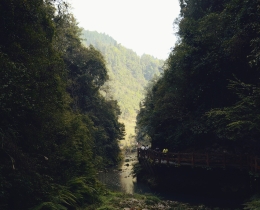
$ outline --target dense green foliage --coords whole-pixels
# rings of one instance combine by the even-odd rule
[[[135,119],[137,111],[139,107],[139,103],[144,96],[144,92],[143,90],[148,81],[154,77],[154,75],[159,75],[164,61],[157,59],[150,55],[144,54],[140,57],[132,50],[126,48],[120,44],[116,42],[113,38],[105,34],[94,31],[90,31],[84,30],[82,35],[83,41],[87,46],[92,45],[96,48],[100,50],[104,56],[107,63],[109,78],[110,78],[107,84],[109,85],[110,89],[118,103],[122,112],[121,117],[125,119]]]
[[[177,21],[179,28],[178,34],[179,40],[166,62],[164,73],[161,78],[154,82],[148,88],[145,100],[141,105],[137,123],[138,133],[140,137],[152,139],[152,146],[167,147],[171,150],[200,149],[207,151],[251,152],[259,153],[260,146],[259,141],[260,128],[259,115],[259,87],[260,23],[260,0],[211,0],[207,1],[199,0],[180,0],[181,14]]]
[[[0,137],[1,141],[0,156],[0,208],[4,210],[23,209],[74,209],[78,206],[88,205],[98,200],[101,187],[96,178],[96,169],[105,165],[118,163],[119,154],[118,140],[122,139],[124,134],[124,125],[118,122],[120,111],[116,101],[112,98],[106,99],[100,92],[104,84],[108,79],[107,69],[102,54],[92,46],[88,48],[83,47],[79,38],[81,31],[78,27],[74,18],[69,12],[67,4],[63,1],[39,0],[3,0],[0,4],[0,99]]]

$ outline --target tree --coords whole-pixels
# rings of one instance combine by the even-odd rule
[[[116,163],[119,152],[117,142],[123,136],[123,125],[118,122],[119,109],[114,101],[106,101],[99,92],[101,87],[107,79],[107,73],[105,63],[101,53],[92,47],[84,48],[81,44],[79,36],[80,31],[73,16],[68,12],[67,4],[62,1],[57,2],[36,0],[21,1],[4,1],[0,2],[0,11],[2,15],[0,19],[1,38],[0,43],[0,113],[1,117],[0,124],[0,135],[1,141],[0,158],[1,162],[0,167],[0,208],[5,210],[14,209],[54,209],[73,209],[98,201],[101,188],[96,176],[96,170],[94,156],[97,130],[104,130],[110,144],[112,153],[99,155],[107,158],[108,162]],[[106,123],[114,122],[110,127],[106,129],[107,124],[99,124],[95,122],[101,121],[103,109],[106,116]]]
[[[211,150],[212,145],[218,145],[218,147],[228,147],[232,150],[241,150],[245,147],[254,145],[257,130],[248,125],[241,127],[245,120],[237,116],[256,114],[251,105],[257,103],[255,98],[247,97],[245,93],[241,99],[241,94],[231,81],[238,81],[236,87],[245,85],[256,90],[259,82],[259,67],[253,63],[258,61],[259,23],[258,25],[259,14],[258,1],[230,0],[210,1],[192,0],[186,1],[182,0],[181,5],[181,15],[178,34],[181,41],[175,46],[166,62],[162,77],[153,87],[153,108],[143,116],[143,111],[139,113],[140,120],[150,119],[144,126],[149,127],[152,132],[147,133],[155,144],[160,144],[173,149],[198,149]],[[239,139],[244,138],[242,131],[249,135],[252,143],[244,141],[241,145]],[[240,135],[234,134],[240,126]],[[236,139],[237,144],[230,141],[231,138]],[[232,131],[230,125],[234,126]]]

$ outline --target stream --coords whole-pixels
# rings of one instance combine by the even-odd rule
[[[208,207],[214,208],[237,209],[243,209],[242,205],[243,201],[239,200],[229,199],[221,199],[192,195],[155,191],[145,184],[137,182],[136,178],[131,175],[133,164],[138,161],[136,153],[128,153],[130,154],[125,154],[125,158],[117,167],[109,169],[105,171],[100,171],[98,175],[99,180],[104,184],[105,184],[108,189],[125,193],[130,194],[138,193],[139,194],[151,194],[159,197],[163,199],[181,202],[185,203],[189,203],[191,205],[200,205],[202,204]]]
[[[98,177],[101,182],[107,186],[107,188],[112,190],[117,191],[123,192],[129,194],[139,193],[140,194],[149,193],[153,193],[153,191],[146,185],[141,183],[137,183],[136,178],[133,177],[131,171],[132,173],[133,164],[137,162],[137,154],[135,153],[130,153],[126,154],[124,159],[117,167],[111,168],[106,171],[100,171]],[[130,160],[127,163],[126,160]]]

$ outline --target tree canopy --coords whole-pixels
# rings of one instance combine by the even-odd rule
[[[0,4],[0,27],[1,33],[0,38],[0,137],[1,141],[0,156],[1,161],[0,168],[0,208],[4,210],[13,209],[74,209],[97,201],[102,188],[96,177],[96,170],[101,167],[116,164],[119,159],[119,147],[117,142],[124,137],[124,125],[118,121],[120,110],[116,100],[102,96],[101,90],[108,78],[107,69],[103,54],[92,46],[86,48],[81,43],[80,37],[81,31],[66,2],[62,1],[40,0],[17,1],[3,0]]]
[[[107,82],[110,88],[110,92],[113,94],[119,105],[122,113],[120,118],[129,119],[135,119],[139,104],[140,100],[145,96],[143,90],[148,81],[154,77],[154,75],[159,75],[161,71],[164,61],[157,59],[150,55],[144,54],[141,56],[139,56],[132,50],[124,47],[111,37],[103,33],[99,33],[94,31],[83,30],[82,36],[83,42],[88,46],[92,45],[101,51],[107,63],[109,78],[110,78]]]
[[[178,34],[179,40],[166,62],[163,75],[148,89],[146,96],[140,107],[140,111],[137,117],[138,136],[151,138],[152,146],[167,147],[173,150],[199,150],[219,152],[227,151],[236,153],[247,152],[259,152],[259,141],[257,137],[259,133],[258,113],[259,83],[259,34],[260,30],[259,1],[248,0],[220,0],[216,1],[190,0],[180,0],[181,14],[177,21],[179,28]]]

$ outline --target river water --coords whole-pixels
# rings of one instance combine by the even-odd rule
[[[128,153],[126,154],[125,155],[124,160],[116,167],[108,169],[105,171],[100,171],[98,177],[101,182],[106,185],[109,189],[122,192],[129,194],[140,193],[138,194],[145,193],[153,193],[153,192],[148,186],[141,183],[137,183],[136,178],[132,177],[132,172],[133,164],[137,162],[137,153]]]
[[[146,185],[142,183],[137,182],[136,178],[132,177],[132,172],[133,164],[137,162],[137,153],[128,153],[130,154],[125,154],[125,158],[117,167],[108,169],[108,170],[99,172],[98,177],[101,182],[106,185],[108,189],[125,193],[130,194],[138,193],[139,194],[150,194],[155,195],[163,199],[171,200],[186,203],[193,205],[200,205],[202,204],[209,207],[222,209],[226,208],[233,209],[243,209],[241,205],[243,201],[227,199],[218,199],[200,196],[183,194],[156,191],[150,188]]]

